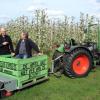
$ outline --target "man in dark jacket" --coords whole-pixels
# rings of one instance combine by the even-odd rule
[[[4,55],[13,53],[14,51],[11,38],[9,37],[11,36],[8,36],[5,29],[3,28],[1,28],[0,31],[0,55]]]
[[[39,53],[39,49],[37,45],[30,39],[28,37],[28,33],[26,32],[22,32],[21,34],[21,38],[18,43],[16,47],[15,54],[17,59],[18,58],[23,58],[21,59],[26,58],[32,57],[32,49],[33,49],[38,53]]]

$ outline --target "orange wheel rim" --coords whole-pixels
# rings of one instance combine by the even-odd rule
[[[72,64],[73,69],[76,74],[84,74],[88,71],[90,63],[89,60],[88,56],[87,56],[83,54],[84,55],[80,55],[76,58],[74,60]]]

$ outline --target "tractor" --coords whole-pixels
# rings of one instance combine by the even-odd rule
[[[90,29],[92,26],[96,26],[97,28],[97,38],[98,36],[97,42],[93,42],[89,41],[82,43],[75,43],[77,42],[73,39],[70,39],[69,43],[67,42],[66,42],[62,44],[57,48],[56,49],[53,55],[53,60],[52,73],[54,73],[61,68],[63,68],[64,71],[62,72],[66,75],[71,78],[78,78],[87,76],[88,74],[91,70],[92,69],[98,64],[100,64],[100,27],[99,23],[97,24],[89,24],[85,32],[86,32],[88,37],[89,37]]]

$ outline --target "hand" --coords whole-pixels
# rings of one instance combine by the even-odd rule
[[[39,56],[43,55],[43,53],[38,53]]]
[[[8,44],[8,42],[4,42],[1,44],[6,45]]]
[[[15,56],[15,53],[11,53],[12,56]]]

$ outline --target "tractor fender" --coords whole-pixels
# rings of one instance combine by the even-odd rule
[[[91,51],[86,47],[82,46],[73,46],[68,50],[64,52],[66,53],[70,53],[74,51],[75,50],[79,49],[83,49],[87,51],[88,51],[92,58],[93,56],[93,55]]]
[[[61,44],[57,49],[56,47],[56,51],[61,52],[59,53],[64,53],[65,52],[64,48],[64,44]]]

